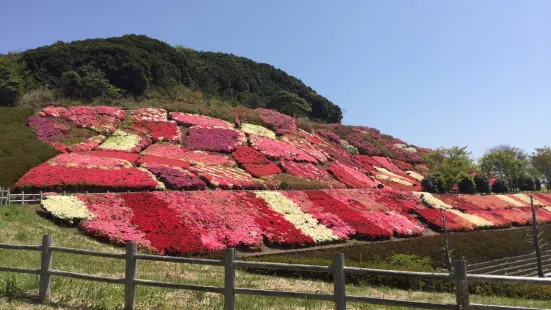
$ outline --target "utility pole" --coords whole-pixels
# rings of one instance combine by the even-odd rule
[[[543,267],[542,264],[541,251],[540,244],[538,227],[536,219],[536,210],[534,206],[533,200],[533,196],[530,196],[532,215],[532,225],[533,241],[535,248],[537,262],[538,274],[539,277],[542,278],[544,277]]]

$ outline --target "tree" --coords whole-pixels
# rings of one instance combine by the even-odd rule
[[[460,180],[458,183],[459,192],[465,194],[474,194],[476,189],[476,186],[472,176],[467,174],[463,174],[460,178]]]
[[[439,148],[424,155],[431,174],[438,174],[443,180],[445,191],[449,191],[452,186],[457,185],[463,174],[468,174],[474,167],[473,161],[470,156],[470,152],[466,151],[467,147],[461,147],[455,146],[450,148]]]
[[[495,180],[492,186],[492,192],[496,193],[497,194],[505,193],[509,192],[509,188],[507,185],[507,184],[506,180],[502,179],[498,179],[496,180]]]
[[[479,193],[490,193],[491,189],[488,177],[486,175],[482,174],[479,173],[474,176],[474,182],[476,187],[476,191]]]
[[[312,108],[305,99],[301,98],[296,94],[285,91],[280,91],[271,97],[268,103],[267,107],[269,108],[291,116],[296,118],[301,116],[305,116],[312,111]]]
[[[547,188],[551,188],[551,147],[546,146],[542,148],[536,148],[534,152],[531,157],[531,163],[534,168],[541,173],[543,179],[545,183]]]
[[[517,187],[522,191],[534,191],[535,189],[535,181],[533,177],[527,174],[522,174],[518,179],[517,183]]]
[[[0,55],[0,106],[15,106],[18,98],[22,95],[24,88],[24,82],[22,76],[23,64],[18,56],[11,54],[6,55]]]
[[[479,161],[480,168],[484,172],[491,175],[495,175],[505,180],[514,188],[518,188],[519,179],[525,172],[526,174],[529,167],[529,158],[527,154],[519,148],[507,145],[500,145],[488,150]]]

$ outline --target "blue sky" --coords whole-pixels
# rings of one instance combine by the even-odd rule
[[[530,152],[536,147],[551,144],[547,139],[551,129],[551,1],[424,1],[331,1],[327,0],[273,1],[99,1],[22,1],[3,0],[0,13],[0,53],[23,50],[53,43],[58,40],[68,41],[96,37],[118,36],[130,33],[144,34],[174,45],[182,45],[196,49],[231,53],[274,65],[297,77],[344,109],[344,123],[374,127],[414,144],[428,147],[468,145],[474,156],[480,156],[486,148],[505,143],[518,146]]]

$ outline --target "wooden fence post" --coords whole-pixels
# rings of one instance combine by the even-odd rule
[[[341,253],[334,256],[332,267],[334,286],[334,297],[336,306],[335,309],[338,310],[346,310],[346,289],[344,267],[344,254]]]
[[[125,301],[124,310],[133,310],[135,305],[136,286],[135,281],[137,272],[135,271],[137,270],[136,266],[137,264],[135,256],[137,253],[137,245],[134,241],[126,244],[126,256],[125,279]]]
[[[11,203],[11,190],[12,189],[8,188],[7,197],[7,205],[10,205]]]
[[[469,287],[467,277],[467,269],[465,260],[455,260],[454,263],[454,275],[456,286],[456,302],[458,310],[465,310],[469,309]]]
[[[21,201],[22,205],[25,205],[25,193],[23,190],[21,193]]]
[[[43,198],[43,193],[44,192],[40,191],[40,202],[42,202]]]
[[[52,236],[48,235],[44,235],[42,240],[41,257],[40,281],[39,294],[39,302],[43,303],[45,301],[49,298],[50,294],[50,290],[51,278],[49,271],[51,267],[52,261],[52,251],[49,249],[52,245]]]
[[[224,262],[225,273],[224,290],[224,310],[235,310],[235,269],[234,265],[235,253],[235,248],[228,248],[225,253]]]

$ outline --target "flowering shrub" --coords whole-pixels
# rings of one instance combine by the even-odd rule
[[[303,190],[322,189],[326,189],[330,187],[326,184],[315,180],[300,178],[286,173],[282,173],[269,176],[261,177],[264,184],[267,189],[280,190]]]
[[[373,156],[372,159],[378,163],[378,165],[375,165],[383,168],[397,175],[401,176],[405,176],[403,171],[393,163],[391,159],[387,158],[388,157]]]
[[[39,140],[49,143],[57,150],[61,152],[74,151],[72,150],[84,151],[88,151],[98,146],[105,138],[91,130],[83,128],[79,128],[75,125],[64,119],[47,117],[31,116],[26,123],[33,129]]]
[[[476,225],[451,212],[443,211],[445,217],[447,229],[450,231],[467,231],[476,229]],[[417,213],[428,223],[442,230],[444,227],[443,223],[442,218],[441,210],[435,209],[421,209],[414,211]]]
[[[131,114],[132,119],[136,120],[140,122],[144,121],[147,122],[167,122],[167,111],[163,109],[155,108],[139,108],[132,111]]]
[[[189,130],[188,136],[186,142],[186,146],[192,149],[221,152],[231,152],[239,146],[246,144],[247,140],[244,134],[237,130],[228,128],[212,126],[192,126]]]
[[[443,201],[438,199],[437,196],[427,192],[412,192],[419,197],[427,204],[431,207],[435,209],[453,209],[453,207]]]
[[[265,125],[269,128],[273,130],[279,135],[286,135],[284,134],[295,135],[297,132],[297,128],[296,124],[295,119],[291,117],[286,115],[272,110],[266,109],[257,109],[259,117]]]
[[[551,195],[547,194],[539,193],[535,193],[533,194],[534,198],[538,199],[543,206],[551,206]]]
[[[493,223],[485,219],[474,214],[472,214],[464,213],[458,210],[452,209],[451,210],[447,210],[446,212],[450,212],[466,220],[471,223],[472,223],[478,227],[493,227],[494,225]]]
[[[314,134],[308,132],[302,129],[299,129],[298,132],[298,136],[306,140],[310,143],[314,145],[323,144],[324,142],[322,138]]]
[[[410,164],[399,160],[393,159],[392,160],[393,164],[399,168],[400,169],[404,171],[412,171],[414,170],[414,166]]]
[[[410,180],[406,178],[396,174],[384,168],[376,167],[377,166],[373,167],[378,173],[376,174],[376,178],[391,181],[397,183],[408,186],[414,186],[414,184]]]
[[[285,192],[281,192],[285,197],[295,203],[296,206],[304,212],[309,214],[326,227],[332,230],[333,234],[342,240],[348,239],[352,235],[356,234],[356,229],[348,225],[342,217],[347,213],[353,217],[358,215],[356,214],[352,214],[347,205],[333,198],[327,194],[321,191],[289,191]]]
[[[239,146],[232,154],[235,160],[240,164],[247,164],[266,165],[271,163],[271,161],[267,159],[264,155],[255,149],[251,147],[247,146]]]
[[[131,221],[133,214],[132,209],[125,207],[124,202],[120,195],[114,194],[88,195],[78,194],[74,196],[87,206],[88,212],[92,214],[92,218],[86,221],[81,222],[79,228],[86,233],[103,240],[107,240],[116,244],[122,244],[132,241],[136,241],[142,247],[147,248],[151,248],[151,242],[145,238],[145,234],[134,226]]]
[[[341,138],[336,134],[329,130],[325,129],[318,129],[316,130],[316,134],[317,134],[331,142],[338,144],[341,144]]]
[[[282,193],[273,191],[257,191],[256,195],[266,201],[272,210],[283,215],[285,219],[294,225],[298,229],[302,231],[306,235],[310,237],[317,243],[338,240],[338,237],[333,234],[332,230],[319,223],[316,219],[309,214],[304,212],[292,201],[285,197]]]
[[[157,176],[159,180],[163,182],[168,189],[179,190],[203,190],[206,188],[206,184],[202,180],[192,173],[188,171],[178,167],[169,167],[162,165],[156,165],[148,164],[147,169]]]
[[[231,167],[236,166],[236,162],[227,156],[211,154],[200,151],[190,151],[189,149],[176,145],[158,143],[151,146],[142,152],[143,155],[147,155],[170,158],[187,162],[194,165],[222,165]]]
[[[451,206],[455,209],[468,212],[475,210],[484,210],[484,207],[476,204],[474,204],[466,200],[462,199],[465,196],[461,195],[457,195],[441,194],[437,196],[441,201]]]
[[[521,201],[523,200],[515,199],[514,196],[504,195],[495,195],[496,197],[501,199],[506,202],[508,206],[519,207],[527,206],[525,205],[527,204]]]
[[[163,122],[145,121],[140,122],[132,124],[132,130],[141,133],[150,137],[153,142],[163,141],[175,143],[181,143],[183,138],[181,130],[175,122]]]
[[[263,187],[262,182],[253,178],[251,175],[238,168],[219,166],[191,166],[189,169],[197,174],[197,175],[206,180],[215,187],[219,187],[223,189],[259,189]]]
[[[254,177],[258,178],[271,175],[278,174],[282,172],[280,168],[275,164],[274,163],[270,163],[265,165],[253,164],[243,164],[243,169]]]
[[[531,201],[529,196],[528,195],[521,193],[517,194],[513,194],[508,196],[518,201],[524,206],[530,206]],[[533,202],[535,206],[545,206],[545,204],[537,199],[537,197],[533,197]]]
[[[150,146],[143,151],[142,150],[142,155],[147,155],[159,157],[163,157],[177,159],[184,160],[186,153],[190,151],[186,148],[184,148],[178,145],[162,143],[157,143]]]
[[[414,171],[405,171],[406,174],[412,178],[418,181],[422,181],[424,178],[424,176]]]
[[[60,115],[61,117],[70,121],[80,127],[91,129],[99,133],[106,134],[113,133],[116,129],[122,118],[124,118],[125,114],[124,110],[115,107],[99,106],[95,107],[85,106],[75,106],[68,109]]]
[[[356,169],[342,164],[337,162],[333,162],[327,169],[330,173],[342,183],[346,185],[350,188],[363,188],[376,187],[378,184],[369,177],[360,171]]]
[[[67,112],[67,109],[63,107],[59,107],[49,106],[50,107],[46,107],[41,110],[38,115],[43,117],[48,116],[58,118],[62,117],[63,114]]]
[[[372,156],[376,156],[381,155],[381,152],[376,146],[369,142],[365,140],[361,134],[357,133],[352,133],[354,134],[347,135],[346,139],[350,144],[354,146],[359,150],[360,154]]]
[[[486,220],[490,222],[497,228],[503,228],[510,227],[512,224],[511,220],[506,219],[494,210],[469,210],[468,212],[469,214],[473,214]]]
[[[143,137],[131,132],[127,131],[120,130],[116,130],[113,134],[105,140],[103,144],[98,147],[98,150],[111,151],[122,151],[134,153],[140,152],[144,148],[150,145],[151,141],[149,138]]]
[[[115,151],[91,151],[87,152],[83,152],[73,153],[76,154],[90,156],[110,158],[119,159],[127,161],[131,163],[135,163],[140,157],[140,155],[131,153]]]
[[[479,206],[481,208],[487,210],[492,210],[509,208],[510,204],[496,195],[479,196],[477,195],[460,195],[459,199],[463,200],[473,205]]]
[[[70,222],[83,220],[90,219],[92,215],[88,211],[87,206],[75,197],[71,196],[47,196],[42,202],[42,207],[56,218],[68,221]]]
[[[322,168],[313,164],[309,163],[295,163],[297,162],[282,160],[280,164],[284,171],[289,174],[302,178],[317,180],[322,182],[333,188],[346,188],[345,185],[332,178],[330,174]]]
[[[317,163],[317,160],[305,152],[287,143],[281,141],[275,140],[269,138],[251,135],[249,138],[252,146],[259,151],[268,157],[272,159],[283,159],[309,162],[313,163]]]
[[[163,184],[156,181],[155,177],[145,169],[139,168],[124,168],[114,169],[92,168],[57,166],[52,165],[47,162],[29,170],[23,177],[19,179],[15,186],[17,188],[30,188],[43,189],[65,187],[83,189],[89,188],[112,189],[125,190],[123,189],[146,190],[151,190],[164,188]]]
[[[328,161],[327,155],[325,152],[313,145],[305,139],[293,136],[283,136],[282,141],[286,142],[298,149],[303,151],[309,155],[313,157],[321,164],[323,164]]]
[[[143,167],[147,167],[151,165],[157,166],[161,166],[174,167],[185,168],[183,169],[190,167],[190,163],[176,159],[163,157],[145,155],[138,160],[138,164]]]
[[[343,140],[345,139],[341,140],[341,144],[350,154],[357,155],[359,154],[359,149],[349,143],[345,140]]]
[[[532,214],[529,208],[512,208],[510,209],[500,209],[492,210],[492,214],[496,214],[511,222],[515,225],[529,225],[532,220]]]
[[[176,121],[178,124],[190,127],[193,126],[216,126],[220,127],[233,128],[233,124],[226,121],[201,115],[185,113],[175,112],[170,112],[170,118]]]
[[[76,167],[83,168],[101,168],[105,169],[126,168],[131,168],[132,164],[125,160],[105,157],[101,157],[84,155],[76,153],[72,153],[70,154],[61,154],[49,160],[47,163],[53,166]]]
[[[425,208],[422,203],[420,198],[411,192],[398,191],[385,188],[384,190],[360,190],[363,191],[369,191],[372,195],[373,199],[377,202],[393,210],[401,212],[410,212],[416,210]]]
[[[276,134],[272,131],[264,127],[257,125],[246,123],[241,123],[240,125],[240,129],[244,132],[248,134],[253,134],[258,136],[262,136],[274,139],[276,139]]]

